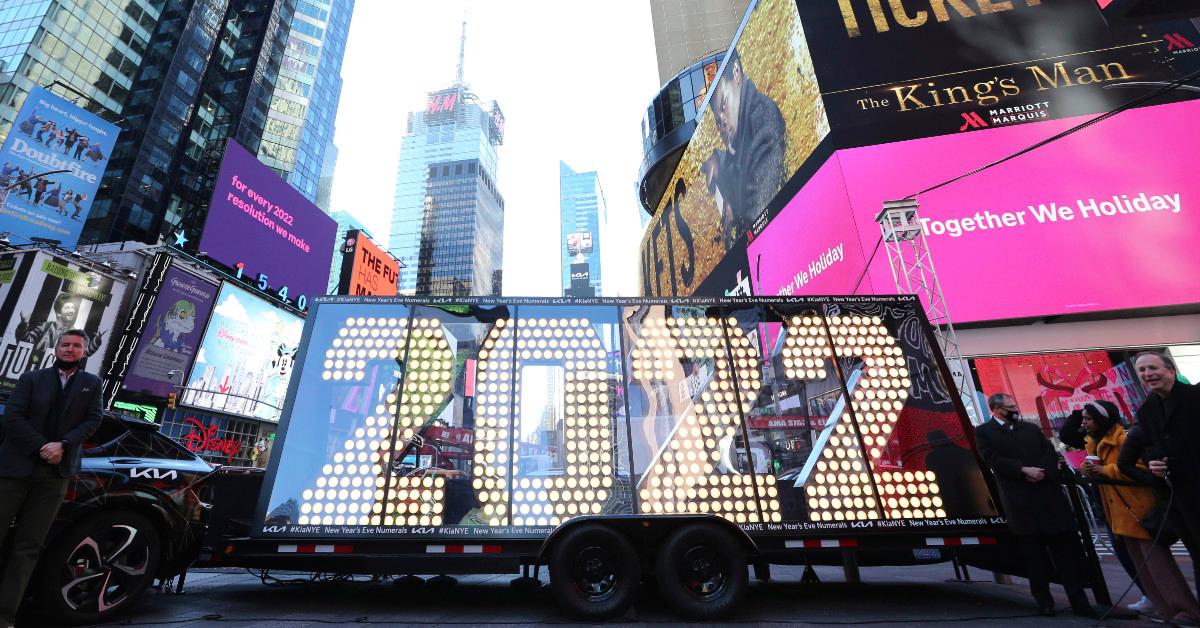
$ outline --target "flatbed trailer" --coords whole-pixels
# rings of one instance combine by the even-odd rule
[[[956,560],[1016,573],[993,482],[976,453],[971,426],[918,301],[913,296],[629,299],[330,297],[317,299],[309,318],[268,471],[231,479],[221,514],[204,555],[207,564],[338,573],[403,574],[535,573],[546,565],[555,598],[568,614],[587,619],[613,618],[627,609],[641,580],[654,579],[663,597],[685,618],[704,619],[731,613],[746,590],[749,567],[766,579],[771,564],[898,565]]]

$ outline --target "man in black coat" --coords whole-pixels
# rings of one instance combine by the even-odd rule
[[[98,428],[102,418],[101,382],[98,377],[79,369],[89,340],[80,330],[69,330],[61,335],[55,348],[56,361],[53,367],[28,372],[20,377],[7,403],[3,419],[0,444],[0,548],[9,532],[13,536],[10,550],[0,563],[0,628],[11,627],[45,539],[62,503],[69,479],[79,472],[81,444]],[[10,531],[9,524],[15,517],[16,525]]]
[[[1179,381],[1175,364],[1168,356],[1153,352],[1143,352],[1135,356],[1135,368],[1140,380],[1150,393],[1136,413],[1136,420],[1126,439],[1118,459],[1118,468],[1131,478],[1140,479],[1147,475],[1135,467],[1139,459],[1145,461],[1150,471],[1158,480],[1157,492],[1161,501],[1170,500],[1171,507],[1166,517],[1172,531],[1180,537],[1190,554],[1197,578],[1196,585],[1200,592],[1200,386]],[[1168,490],[1167,481],[1173,489],[1173,498]]]
[[[979,452],[995,475],[1008,524],[1021,550],[1026,563],[1031,592],[1043,615],[1054,615],[1054,601],[1048,587],[1055,566],[1076,615],[1096,617],[1083,589],[1082,566],[1083,551],[1079,541],[1075,517],[1060,483],[1057,452],[1036,425],[1022,421],[1014,398],[1005,394],[995,394],[987,399],[992,419],[975,428],[975,437]]]
[[[736,50],[729,53],[726,72],[716,84],[710,103],[717,129],[726,145],[726,150],[715,150],[702,166],[710,193],[720,197],[717,205],[721,215],[722,237],[726,249],[745,235],[758,215],[778,193],[785,180],[786,125],[779,108],[772,99],[760,91],[744,71],[740,57]]]

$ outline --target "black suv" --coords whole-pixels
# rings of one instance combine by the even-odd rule
[[[53,621],[76,624],[95,624],[127,610],[156,578],[167,579],[182,573],[198,554],[208,509],[205,480],[214,473],[214,467],[159,432],[157,425],[133,418],[107,413],[99,429],[84,445],[80,475],[70,483],[63,505],[49,535],[28,592],[38,608]]]

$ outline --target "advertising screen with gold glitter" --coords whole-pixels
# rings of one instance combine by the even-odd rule
[[[824,109],[804,31],[792,0],[760,0],[751,10],[708,96],[708,102],[642,242],[643,295],[691,295],[732,246],[746,237],[751,225],[829,132],[829,123]]]

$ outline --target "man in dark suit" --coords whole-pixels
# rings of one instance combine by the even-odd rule
[[[1051,574],[1056,567],[1075,614],[1090,617],[1098,616],[1088,600],[1082,585],[1082,548],[1079,541],[1075,517],[1059,481],[1058,456],[1051,444],[1036,425],[1022,421],[1014,398],[1005,394],[995,394],[987,399],[992,419],[976,427],[975,436],[979,452],[996,477],[1008,524],[1021,550],[1027,566],[1031,592],[1043,615],[1052,616],[1055,612],[1049,585]]]
[[[69,330],[61,335],[55,347],[55,363],[52,367],[28,372],[21,376],[7,403],[3,419],[0,444],[0,548],[10,532],[9,523],[16,518],[11,549],[4,559],[0,581],[0,628],[11,627],[49,529],[63,501],[69,479],[79,472],[81,444],[98,428],[102,418],[101,381],[97,376],[81,370],[80,363],[86,353],[88,336],[80,330]]]

